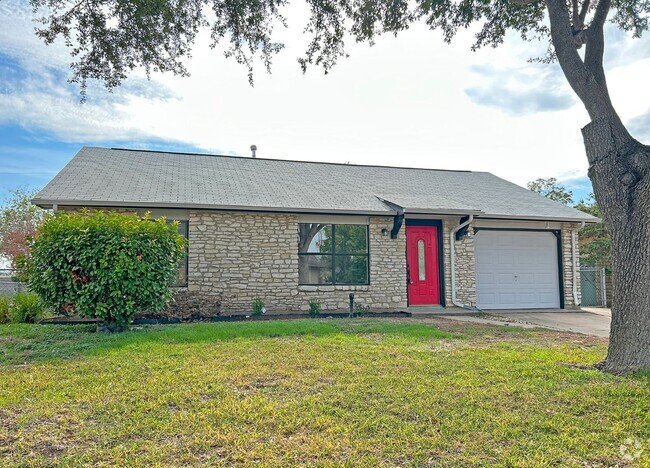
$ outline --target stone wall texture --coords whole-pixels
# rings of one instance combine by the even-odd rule
[[[253,300],[262,298],[269,312],[287,313],[308,311],[310,300],[319,300],[323,311],[347,311],[349,304],[348,294],[353,292],[357,302],[375,311],[395,311],[407,308],[406,271],[406,230],[403,226],[396,240],[382,234],[382,229],[391,230],[393,226],[393,217],[369,217],[370,263],[370,284],[355,286],[310,286],[298,284],[298,216],[289,214],[240,213],[198,211],[189,213],[189,259],[188,290],[205,295],[220,296],[223,313],[251,313]],[[459,303],[470,306],[476,306],[476,290],[474,240],[474,222],[464,238],[455,242],[456,260],[456,296]],[[561,223],[562,259],[561,263],[565,308],[576,308],[573,293],[574,270],[572,248],[575,248],[579,270],[579,242],[572,246],[572,233],[580,227],[574,223]],[[460,217],[445,217],[442,224],[445,305],[452,308],[450,232],[459,225]],[[579,272],[576,279],[579,305],[580,299]],[[77,211],[79,207],[62,207],[62,211]],[[103,208],[133,213],[133,209]]]
[[[456,287],[456,294],[457,302],[464,305],[471,306],[476,306],[476,300],[475,265],[474,248],[474,238],[473,223],[470,223],[469,228],[465,236],[460,240],[455,242],[454,246],[456,259],[455,271]],[[445,301],[446,307],[453,307],[452,299],[451,280],[451,250],[450,245],[451,231],[459,225],[460,218],[443,220],[443,237],[444,267]]]
[[[578,302],[574,302],[573,291],[574,274],[572,248],[572,232],[579,228],[578,224],[563,223],[561,232],[562,254],[562,268],[565,304],[565,308],[577,308],[577,304],[581,303],[581,289],[579,269],[580,265],[580,257],[577,231],[575,237],[576,241],[573,245],[576,255],[576,263],[575,270],[577,273],[575,280],[576,281]]]
[[[369,218],[370,257],[370,285],[350,286],[306,286],[298,284],[298,217],[294,215],[245,213],[190,212],[189,257],[189,290],[222,297],[222,312],[227,313],[250,313],[255,298],[261,298],[269,312],[284,313],[308,311],[310,300],[319,300],[323,311],[349,310],[349,293],[354,292],[356,302],[375,310],[398,310],[406,307],[405,260],[405,229],[396,240],[382,234],[382,229],[392,229],[392,217]]]

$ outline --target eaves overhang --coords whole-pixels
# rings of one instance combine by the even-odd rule
[[[304,207],[300,208],[292,207],[258,206],[230,205],[208,204],[144,202],[137,202],[102,200],[77,200],[55,199],[45,199],[36,197],[31,200],[32,204],[49,210],[55,207],[92,207],[115,208],[158,209],[175,209],[217,211],[232,211],[255,212],[317,214],[330,214],[380,216],[394,216],[397,212],[391,209],[381,210],[348,210],[331,208],[325,209]]]

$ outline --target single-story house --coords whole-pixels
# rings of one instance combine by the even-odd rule
[[[77,210],[83,207],[129,211],[176,220],[189,240],[187,264],[181,271],[180,286],[207,295],[221,295],[224,312],[250,311],[254,300],[261,297],[269,311],[306,311],[309,301],[318,300],[324,310],[346,310],[351,291],[358,303],[377,311],[394,311],[413,306],[474,307],[481,309],[568,309],[580,305],[579,258],[577,232],[586,223],[597,222],[597,218],[546,198],[486,172],[440,170],[312,162],[211,155],[84,147],[32,201],[39,206],[62,211]]]

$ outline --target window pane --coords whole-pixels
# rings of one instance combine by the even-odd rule
[[[180,234],[187,239],[188,237],[188,226],[189,222],[187,221],[178,221],[178,230],[179,234]]]
[[[335,250],[337,254],[341,253],[352,254],[365,254],[368,252],[367,243],[367,231],[368,227],[364,225],[341,225],[337,224],[335,227]]]
[[[368,256],[352,255],[335,255],[335,279],[337,284],[368,284]]]
[[[299,255],[299,284],[331,284],[332,282],[331,259],[333,258],[329,255]]]
[[[314,253],[330,253],[332,250],[332,226],[330,225],[314,223],[299,223],[299,253],[311,252]]]
[[[426,281],[426,276],[425,253],[425,245],[423,240],[419,240],[417,245],[418,247],[418,263],[419,281]]]

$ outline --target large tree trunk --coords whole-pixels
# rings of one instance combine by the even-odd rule
[[[590,165],[589,175],[592,181],[595,195],[603,213],[603,217],[612,238],[612,253],[614,280],[614,292],[609,350],[606,360],[598,366],[604,370],[612,373],[621,374],[650,369],[650,178],[647,171],[650,166],[650,148],[641,144],[630,136],[616,115],[594,121],[583,129],[584,142]]]
[[[604,27],[612,0],[599,0],[589,27],[580,31],[587,44],[583,60],[576,50],[576,31],[572,25],[565,0],[546,0],[551,27],[551,36],[558,61],[570,85],[584,105],[592,122],[582,129],[589,165],[589,176],[593,184],[595,196],[612,239],[612,260],[614,288],[610,342],[607,358],[599,365],[603,370],[618,374],[650,369],[650,175],[650,149],[631,137],[615,111],[609,95],[603,66],[604,44]],[[577,5],[574,1],[574,12]]]

